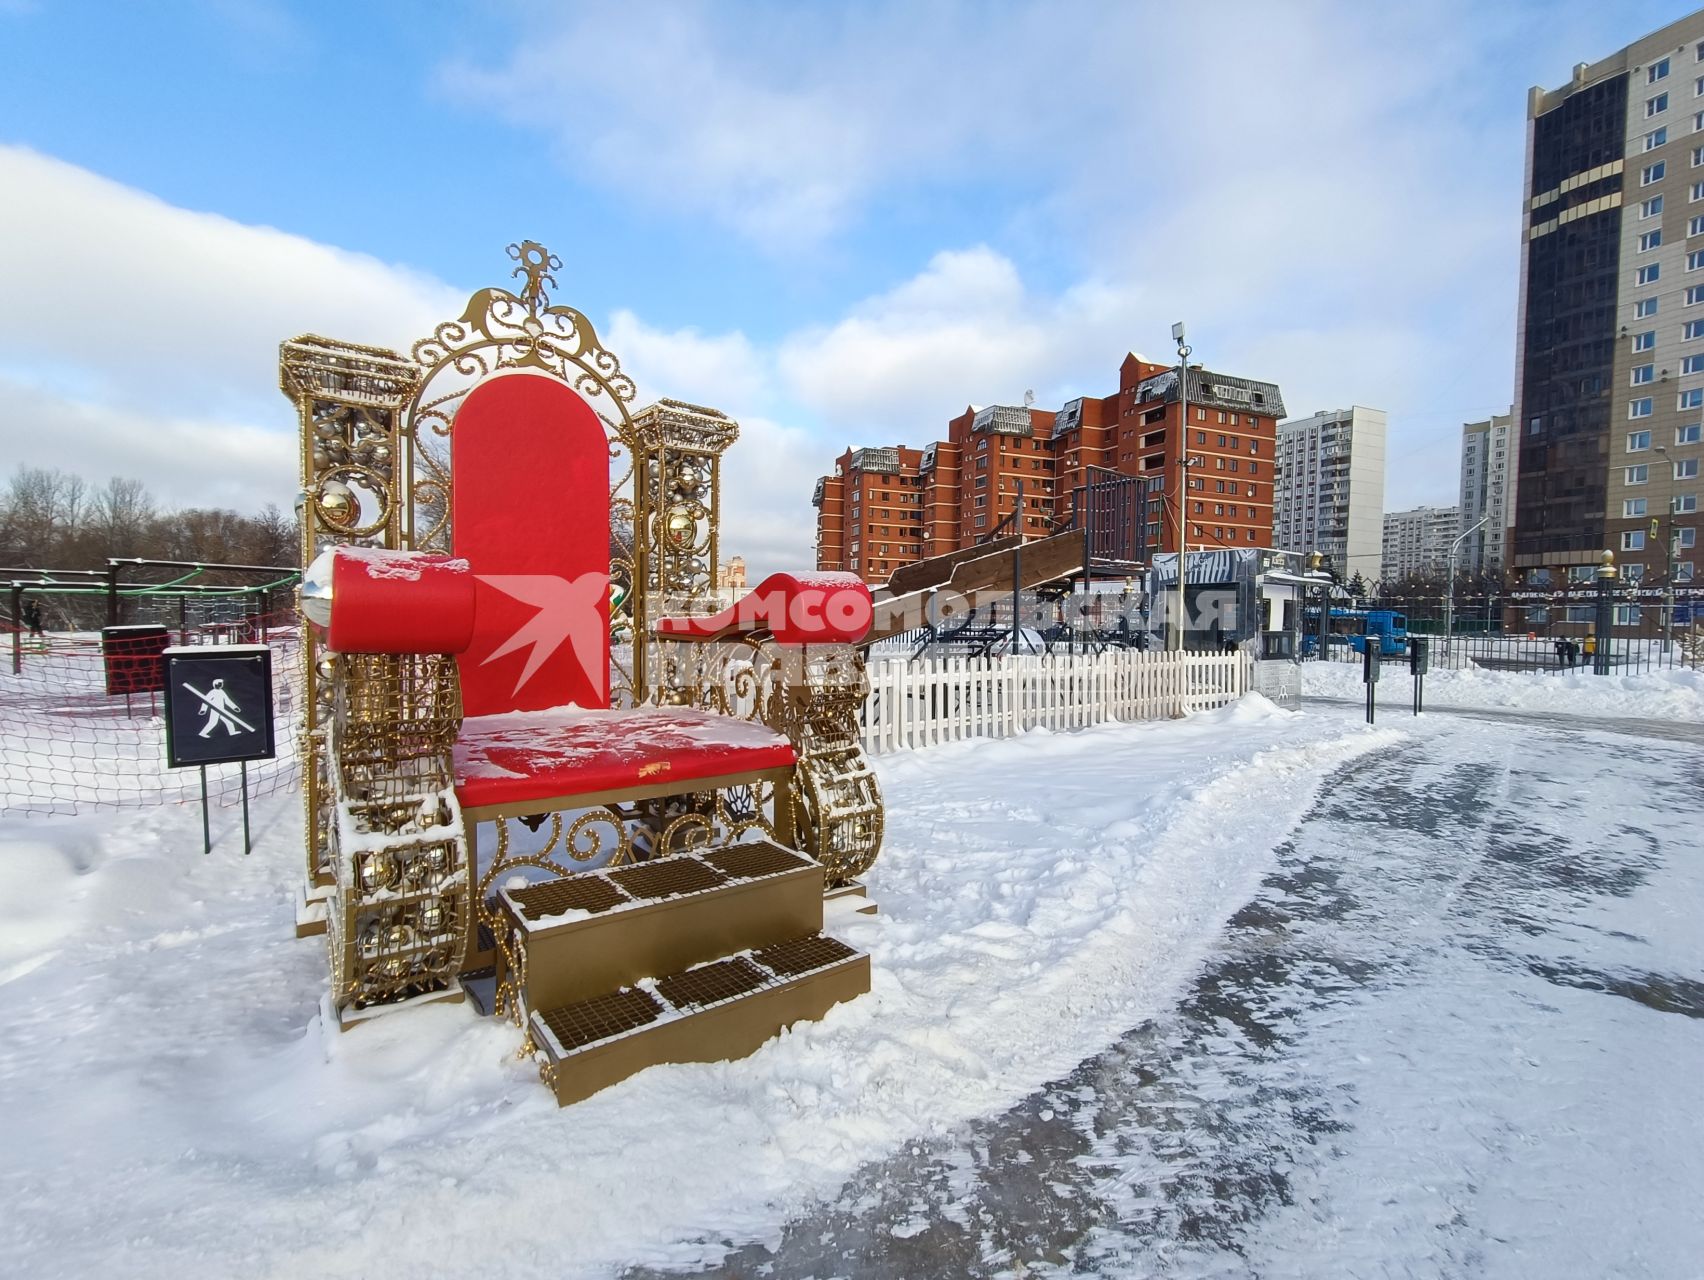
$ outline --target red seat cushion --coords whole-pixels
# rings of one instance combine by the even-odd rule
[[[796,755],[786,737],[761,724],[688,708],[644,707],[623,710],[563,708],[465,718],[453,752],[457,797],[465,808],[518,804],[651,785],[695,781],[792,766]]]

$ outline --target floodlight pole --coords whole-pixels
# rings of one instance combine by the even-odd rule
[[[1453,651],[1453,606],[1455,579],[1456,556],[1461,543],[1488,521],[1488,514],[1483,516],[1472,526],[1457,537],[1450,546],[1447,561],[1445,660],[1446,667],[1453,666],[1451,655]]]
[[[1187,442],[1188,424],[1188,407],[1187,384],[1188,358],[1192,351],[1185,339],[1185,324],[1181,321],[1172,325],[1172,334],[1178,354],[1178,390],[1180,409],[1178,453],[1176,611],[1173,626],[1176,651],[1183,652],[1183,626],[1185,614],[1186,528],[1187,473],[1189,467]]]

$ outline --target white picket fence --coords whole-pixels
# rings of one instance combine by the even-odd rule
[[[871,690],[863,709],[862,742],[871,753],[930,746],[973,737],[1006,737],[1037,727],[1072,729],[1104,722],[1167,719],[1188,711],[1215,708],[1235,700],[1251,687],[1253,662],[1247,653],[1210,654],[1128,651],[1087,655],[962,657],[875,661],[868,666]]]

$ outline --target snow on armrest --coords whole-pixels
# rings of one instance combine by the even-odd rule
[[[781,644],[855,643],[869,632],[872,620],[871,591],[858,576],[846,573],[780,573],[771,575],[729,609],[707,617],[662,618],[654,625],[654,633],[661,638],[708,641],[768,631]]]
[[[454,654],[464,651],[472,640],[475,612],[475,579],[466,560],[428,553],[389,550],[344,545],[322,553],[306,571],[301,591],[302,612],[321,632],[329,649],[344,653]]]

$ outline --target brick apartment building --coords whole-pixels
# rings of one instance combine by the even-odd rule
[[[924,451],[904,446],[850,448],[836,460],[835,474],[818,479],[812,503],[818,508],[818,568],[855,572],[869,582],[884,582],[894,569],[924,557],[923,486],[920,470]]]
[[[975,545],[989,537],[1016,508],[1018,479],[1024,491],[1023,533],[1033,539],[1070,525],[1075,497],[1090,467],[1148,478],[1152,485],[1146,542],[1151,551],[1175,550],[1179,407],[1176,369],[1130,354],[1121,364],[1118,391],[1105,397],[1078,397],[1054,412],[1027,406],[971,406],[948,423],[947,438],[915,451],[902,446],[848,450],[816,485],[818,568],[855,572],[877,584],[905,563]],[[1272,540],[1276,423],[1286,412],[1276,385],[1190,367],[1187,448],[1193,462],[1187,488],[1188,544],[1193,547],[1270,547]]]

